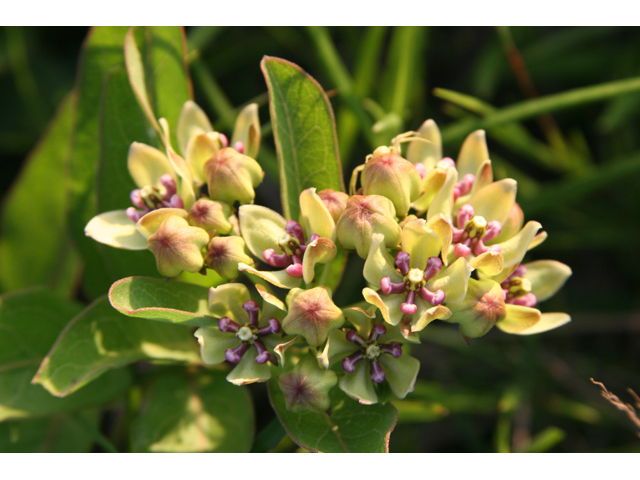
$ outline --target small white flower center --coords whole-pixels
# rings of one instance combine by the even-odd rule
[[[510,281],[508,290],[510,295],[517,298],[521,297],[531,292],[532,286],[530,280],[526,278],[520,277],[515,277]]]
[[[300,245],[300,243],[297,238],[287,233],[283,233],[285,234],[280,235],[278,239],[278,244],[282,251],[288,255],[293,255]]]
[[[241,341],[246,342],[247,342],[253,339],[254,335],[253,331],[247,326],[241,326],[236,333],[236,335]]]
[[[416,290],[423,287],[426,283],[425,280],[424,271],[417,268],[411,268],[407,274],[404,278],[404,282],[410,290]]]
[[[369,360],[374,360],[378,358],[381,355],[382,351],[380,347],[376,344],[371,344],[373,345],[369,345],[366,349],[365,354]]]
[[[476,238],[480,239],[484,237],[486,233],[488,223],[484,217],[480,216],[474,216],[466,222],[464,228],[470,238]]]
[[[155,208],[163,201],[162,195],[159,189],[153,186],[145,186],[140,189],[140,194],[141,198],[146,205],[150,208]]]

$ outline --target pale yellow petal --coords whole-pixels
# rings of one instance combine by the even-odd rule
[[[497,275],[503,270],[504,262],[504,258],[500,252],[488,251],[474,258],[470,262],[471,266],[486,275],[491,276]]]
[[[262,253],[268,249],[274,249],[278,253],[282,253],[278,245],[278,238],[285,233],[285,228],[287,221],[279,214],[272,210],[262,206],[254,205],[244,205],[239,208],[239,222],[242,235],[250,251],[257,257],[262,259]]]
[[[273,271],[260,271],[250,266],[240,262],[238,265],[239,270],[245,272],[258,276],[263,279],[280,288],[291,289],[299,286],[302,280],[302,279],[289,276],[285,270]]]
[[[302,191],[299,198],[301,211],[300,216],[301,223],[308,238],[314,234],[336,241],[336,234],[335,223],[329,211],[322,200],[317,194],[315,188],[309,188]]]
[[[243,108],[237,117],[231,141],[231,146],[233,146],[239,141],[243,143],[244,147],[244,154],[255,159],[258,153],[260,144],[261,132],[260,122],[258,112],[258,104],[252,103]]]
[[[137,142],[133,142],[130,147],[128,153],[127,166],[131,176],[138,187],[152,186],[163,189],[160,179],[165,174],[170,174],[175,177],[175,173],[171,163],[167,156],[157,149],[148,145]]]
[[[462,145],[456,165],[461,179],[467,174],[475,174],[482,163],[489,159],[488,149],[486,143],[486,136],[484,130],[478,130],[468,135]]]
[[[321,237],[308,244],[303,257],[303,278],[305,283],[309,284],[313,282],[315,275],[315,265],[318,263],[324,264],[329,262],[335,258],[337,251],[335,244],[330,239]]]
[[[385,321],[394,326],[399,324],[402,319],[403,315],[402,311],[400,309],[401,304],[405,302],[405,297],[401,294],[385,295],[384,301],[377,292],[369,288],[365,288],[362,293],[365,300],[369,303],[376,306],[380,311]]]
[[[189,142],[187,146],[186,158],[186,162],[190,169],[194,180],[200,185],[204,184],[207,180],[204,174],[204,163],[216,154],[219,150],[219,141],[206,133],[201,133],[194,136]]]
[[[544,332],[563,326],[571,321],[571,317],[567,313],[554,312],[552,313],[543,313],[539,322],[527,329],[519,332],[513,332],[519,335],[530,335]]]
[[[249,291],[245,285],[237,283],[229,283],[210,288],[209,293],[209,308],[213,316],[218,318],[227,317],[237,323],[244,324],[248,321],[248,315],[242,308],[243,304],[247,301],[251,299]]]
[[[541,223],[534,221],[529,221],[519,233],[507,241],[500,244],[502,254],[504,258],[504,269],[520,263],[527,251],[530,243],[537,231],[541,228]]]
[[[207,133],[214,130],[207,116],[201,108],[194,102],[190,100],[183,105],[178,122],[177,131],[178,144],[181,152],[186,155],[187,149],[187,144],[193,136],[202,133]]]
[[[414,141],[409,144],[406,155],[407,160],[414,164],[419,163],[423,163],[428,173],[442,158],[442,142],[440,132],[436,124],[433,120],[430,119],[425,121],[417,131],[420,137],[426,139],[429,143]]]
[[[428,220],[435,215],[442,214],[447,218],[451,218],[454,201],[453,192],[458,179],[458,171],[454,168],[449,168],[447,171],[447,178],[442,188],[434,198],[429,207],[427,214],[427,220]]]
[[[392,282],[397,283],[402,281],[402,277],[396,272],[394,265],[394,260],[388,252],[385,243],[385,239],[383,234],[373,234],[371,238],[371,244],[367,258],[365,262],[363,273],[365,280],[376,287],[380,287],[380,281],[383,277],[388,276]]]
[[[165,219],[171,216],[177,216],[186,220],[189,214],[186,210],[177,208],[162,208],[150,212],[143,216],[137,223],[135,227],[140,234],[146,238],[154,234],[158,229]]]
[[[527,269],[526,274],[526,278],[531,282],[532,288],[532,292],[539,302],[546,300],[555,294],[564,284],[571,275],[572,271],[570,267],[560,262],[552,260],[541,260],[525,264]]]
[[[534,327],[541,319],[541,314],[539,310],[533,308],[517,305],[506,304],[506,309],[507,313],[505,318],[496,324],[498,328],[507,333],[520,333]]]
[[[427,283],[426,287],[430,290],[435,292],[441,288],[445,293],[445,298],[444,303],[446,304],[459,302],[463,300],[466,294],[468,281],[473,270],[465,258],[459,258],[449,266],[443,269]]]
[[[404,225],[401,238],[402,250],[410,255],[410,267],[425,270],[429,258],[438,256],[441,250],[441,240],[439,235],[435,232],[427,227],[425,219],[417,219]]]
[[[512,179],[505,179],[492,183],[482,188],[471,198],[469,202],[474,209],[476,215],[484,217],[488,222],[496,220],[502,223],[506,220],[510,212],[515,201],[517,189],[517,182]]]
[[[452,242],[452,227],[450,222],[444,215],[440,214],[431,217],[427,222],[426,226],[438,234],[441,241],[441,254],[444,266],[448,265],[448,260],[447,256]]]
[[[118,248],[133,250],[143,250],[147,249],[147,244],[146,237],[138,232],[134,223],[126,214],[125,209],[116,211],[106,212],[93,217],[85,227],[85,234],[98,242]]]

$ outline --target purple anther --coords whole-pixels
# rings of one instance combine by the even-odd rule
[[[474,208],[469,204],[464,204],[459,208],[457,215],[457,225],[459,229],[463,229],[467,221],[473,217],[475,213]]]
[[[487,242],[493,239],[499,235],[502,229],[502,225],[500,221],[493,220],[489,222],[488,221],[486,233],[482,239],[483,242]]]
[[[404,251],[400,251],[396,256],[395,261],[396,265],[397,265],[401,272],[402,276],[406,276],[409,271],[410,267],[410,255]]]
[[[346,334],[346,340],[350,342],[355,343],[360,346],[363,346],[365,342],[363,338],[354,330],[348,330]]]
[[[442,303],[445,299],[445,292],[442,290],[437,290],[436,292],[432,292],[425,287],[420,288],[417,293],[426,301],[433,305],[438,305]]]
[[[136,207],[144,210],[145,209],[147,208],[141,196],[141,190],[139,189],[135,189],[131,191],[130,196],[131,203]]]
[[[218,323],[218,327],[221,332],[227,332],[236,333],[237,331],[240,327],[237,323],[227,317],[224,317],[220,319]]]
[[[140,212],[133,207],[128,207],[125,212],[128,217],[132,222],[137,223],[141,216]]]
[[[261,341],[258,340],[254,342],[254,346],[255,346],[258,353],[255,360],[257,364],[263,364],[270,360],[271,355],[270,354],[264,345]]]
[[[454,160],[449,157],[446,157],[442,159],[441,162],[444,162],[449,168],[454,167],[454,169],[456,165]]]
[[[270,318],[268,321],[268,325],[258,330],[258,335],[263,336],[271,334],[276,334],[280,332],[281,326],[278,320],[274,318]]]
[[[249,344],[242,343],[234,349],[227,349],[225,352],[225,356],[226,360],[232,363],[238,363],[246,352],[250,347]]]
[[[378,383],[382,383],[385,379],[385,373],[382,368],[377,361],[372,361],[370,362],[371,368],[371,378],[373,382]]]
[[[381,322],[376,322],[373,326],[369,336],[369,341],[375,341],[380,336],[386,334],[387,330],[383,323],[379,323]]]
[[[426,175],[426,169],[424,165],[425,164],[419,163],[414,164],[414,165],[419,174],[422,180]]]
[[[406,286],[403,282],[397,283],[391,282],[390,277],[383,277],[380,282],[382,292],[386,294],[399,293],[406,291]]]
[[[222,148],[227,148],[229,144],[229,140],[228,140],[227,136],[222,133],[220,133],[219,132],[218,137],[222,146]]]
[[[393,343],[380,345],[381,349],[382,347],[383,352],[391,355],[395,358],[399,358],[402,354],[402,346],[401,344],[396,342],[391,342]]]
[[[303,268],[302,264],[298,263],[296,264],[290,265],[285,269],[287,274],[292,277],[295,278],[302,278],[303,276]]]
[[[424,281],[428,281],[436,274],[442,269],[442,261],[437,257],[430,257],[427,261],[427,265],[424,274]]]
[[[174,194],[170,197],[169,206],[171,208],[184,208],[184,204],[182,199],[180,195],[176,194]]]
[[[355,371],[355,364],[363,358],[363,352],[359,351],[343,359],[342,364],[343,368],[346,372],[351,373]]]
[[[160,182],[166,188],[165,198],[170,198],[177,193],[177,187],[176,182],[173,177],[169,174],[163,174],[161,177]]]
[[[457,243],[454,248],[454,252],[457,259],[462,257],[466,258],[471,253],[471,249],[467,246],[461,243]]]
[[[242,154],[244,154],[245,147],[243,142],[239,141],[237,141],[233,146],[234,149],[238,152]]]
[[[291,258],[287,255],[283,253],[284,254],[276,254],[274,249],[268,249],[263,252],[263,258],[265,262],[274,267],[282,268],[287,266],[291,264],[292,262]]]
[[[305,244],[303,230],[299,223],[292,220],[287,222],[285,227],[285,231],[291,235],[292,235],[298,240],[300,244]]]
[[[529,307],[533,307],[537,305],[537,297],[532,293],[527,293],[521,297],[508,299],[506,303],[523,306]]]
[[[258,326],[259,305],[254,300],[249,300],[244,303],[242,308],[249,314],[249,323],[254,326]]]
[[[401,311],[406,315],[414,315],[417,311],[417,305],[415,305],[415,296],[416,292],[410,289],[407,293],[406,302],[401,304]]]

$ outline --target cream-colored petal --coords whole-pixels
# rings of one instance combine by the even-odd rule
[[[442,214],[447,218],[451,218],[454,201],[453,195],[455,184],[457,183],[458,173],[455,168],[449,168],[447,171],[447,178],[442,188],[434,198],[429,207],[427,214],[427,220],[428,220],[435,215]]]
[[[364,338],[368,338],[373,324],[376,318],[375,312],[376,308],[375,306],[370,306],[367,310],[357,307],[351,307],[343,310],[343,314],[348,321],[354,326],[358,334]]]
[[[288,311],[287,310],[286,305],[277,297],[268,292],[266,288],[263,285],[257,284],[255,286],[263,301],[271,305],[284,312]]]
[[[519,333],[527,330],[535,326],[541,319],[541,314],[539,310],[533,308],[517,305],[506,304],[506,308],[507,314],[505,318],[496,324],[498,328],[507,333]]]
[[[174,169],[180,178],[179,192],[186,210],[190,209],[195,202],[195,191],[193,185],[193,177],[190,169],[185,160],[180,156],[170,147],[167,150],[168,156]]]
[[[345,333],[341,330],[337,329],[330,332],[328,336],[327,341],[323,350],[317,357],[321,365],[326,369],[340,359],[358,350],[358,348],[354,343],[347,341]]]
[[[570,267],[560,262],[552,260],[541,260],[525,264],[527,269],[526,274],[526,278],[531,282],[532,288],[532,292],[536,297],[539,303],[553,296],[564,284],[571,275],[572,271]]]
[[[194,136],[187,144],[187,151],[185,155],[186,162],[191,171],[194,181],[199,185],[205,184],[207,180],[204,174],[204,163],[216,154],[219,150],[219,141],[208,134],[201,133]]]
[[[258,276],[263,279],[276,286],[281,288],[290,289],[295,288],[300,286],[302,279],[289,276],[285,270],[273,271],[260,271],[250,266],[240,262],[238,265],[239,270],[245,272]]]
[[[187,144],[192,137],[198,134],[212,132],[213,128],[207,116],[204,112],[195,102],[188,100],[183,106],[179,118],[176,133],[180,150],[185,156],[187,151]]]
[[[551,313],[543,313],[539,322],[528,329],[517,332],[512,332],[520,335],[530,335],[545,332],[562,326],[570,322],[571,318],[568,314],[559,312],[555,312]]]
[[[318,263],[326,264],[335,258],[337,251],[335,244],[330,239],[321,237],[308,244],[303,257],[303,278],[305,283],[309,284],[313,282],[315,275],[315,265]]]
[[[380,287],[380,281],[383,277],[388,276],[392,282],[397,283],[402,281],[402,277],[396,272],[394,265],[394,260],[388,252],[385,243],[385,239],[383,234],[373,234],[371,238],[371,244],[367,258],[365,262],[363,273],[365,280],[376,287]]]
[[[475,174],[482,163],[489,159],[488,149],[486,143],[486,135],[484,130],[477,130],[467,136],[461,148],[456,166],[459,173],[460,178],[467,174]]]
[[[491,276],[497,275],[503,270],[504,262],[504,258],[500,252],[488,251],[474,258],[470,262],[471,266],[486,275]]]
[[[213,316],[218,318],[227,317],[239,324],[245,324],[248,320],[248,315],[242,308],[243,304],[247,301],[251,299],[249,291],[245,285],[237,283],[229,283],[210,288],[209,293],[209,308]]]
[[[499,244],[515,236],[521,229],[524,224],[524,215],[522,210],[518,203],[514,203],[511,210],[508,215],[506,220],[503,223],[501,233],[491,241],[486,242],[487,245]]]
[[[399,324],[402,319],[403,314],[400,308],[402,303],[405,301],[405,295],[401,294],[395,294],[385,295],[384,299],[375,291],[369,288],[365,288],[363,291],[363,298],[369,303],[376,306],[380,311],[385,321],[394,326]]]
[[[161,177],[165,174],[170,174],[175,177],[175,172],[169,159],[160,150],[145,144],[137,142],[133,142],[129,148],[127,164],[129,172],[134,181],[138,187],[153,186],[159,188],[164,189],[160,181]]]
[[[407,150],[406,159],[414,164],[419,163],[423,163],[428,173],[442,158],[442,145],[441,134],[434,120],[428,119],[421,126],[417,132],[419,136],[429,141],[429,143],[414,141],[410,143]]]
[[[475,215],[484,217],[488,222],[495,220],[503,223],[507,218],[515,201],[517,189],[517,182],[512,179],[504,179],[493,183],[482,188],[471,198],[469,202],[474,209]]]
[[[418,312],[419,316],[415,322],[412,322],[411,328],[411,332],[417,332],[422,330],[432,321],[440,319],[445,320],[451,317],[452,313],[445,305],[430,306],[427,302],[420,298],[416,298],[416,303],[419,307]]]
[[[155,233],[163,222],[170,216],[177,216],[186,220],[188,217],[188,213],[185,209],[171,208],[162,208],[150,212],[143,216],[135,225],[135,227],[140,234],[146,238],[147,238]]]
[[[394,395],[400,399],[405,398],[408,393],[414,391],[415,384],[420,367],[420,362],[416,359],[404,354],[397,358],[387,355],[383,355],[379,358],[379,362],[385,372],[385,376]]]
[[[262,206],[254,205],[244,205],[239,208],[239,222],[242,235],[250,251],[257,257],[263,259],[262,253],[268,249],[274,249],[277,253],[281,253],[281,249],[278,245],[278,238],[285,233],[285,228],[287,221],[279,214],[272,210]]]
[[[450,221],[442,213],[431,217],[427,222],[426,227],[438,234],[441,241],[441,253],[444,266],[448,265],[447,253],[449,252],[452,240],[452,227]]]
[[[243,143],[244,147],[244,154],[255,159],[258,154],[260,144],[261,132],[260,122],[258,112],[258,104],[252,103],[243,108],[237,117],[231,141],[231,147],[239,141]]]
[[[416,211],[421,213],[427,211],[434,198],[444,185],[447,177],[447,170],[440,168],[433,168],[428,170],[421,182],[421,189],[422,193],[420,197],[411,205]]]
[[[541,223],[534,221],[529,221],[519,233],[507,241],[500,244],[502,254],[504,258],[504,268],[520,263],[527,251],[530,243],[537,231],[541,228]]]
[[[335,223],[329,211],[322,200],[317,194],[315,188],[309,188],[302,191],[299,198],[300,204],[300,222],[308,239],[313,233],[336,242],[336,234]]]
[[[444,268],[429,281],[426,286],[429,290],[434,291],[441,289],[445,292],[445,298],[444,303],[446,304],[459,302],[463,300],[466,294],[468,281],[473,270],[468,261],[464,258],[460,258],[447,267]]]
[[[200,346],[202,361],[208,365],[216,365],[225,361],[225,350],[236,347],[241,343],[234,333],[230,332],[220,332],[217,327],[199,327],[194,334]]]
[[[280,366],[284,367],[286,362],[285,351],[297,342],[302,337],[296,336],[286,342],[282,342],[281,338],[274,335],[269,335],[264,341],[266,347],[272,349],[278,356],[280,362]],[[272,343],[276,343],[273,346]]]
[[[127,215],[125,210],[117,210],[103,213],[93,217],[85,227],[85,235],[86,235],[101,243],[115,247],[131,250],[143,250],[147,249],[147,243],[146,238],[137,231],[135,225]]]
[[[355,366],[355,372],[345,374],[339,381],[339,388],[344,391],[347,395],[365,405],[375,404],[379,401],[370,376],[370,366],[368,361],[364,360],[360,360]]]
[[[236,367],[226,377],[227,381],[239,386],[259,382],[263,382],[269,380],[271,377],[271,372],[268,363],[262,364],[258,364],[255,360],[257,356],[257,351],[255,347],[251,347],[244,355]]]
[[[492,168],[490,160],[486,160],[479,166],[477,171],[475,174],[475,179],[472,188],[470,192],[470,199],[474,196],[476,192],[493,182],[493,175]]]
[[[402,250],[410,255],[410,267],[425,270],[429,258],[439,256],[441,249],[441,238],[436,232],[428,228],[424,219],[417,219],[404,225],[402,232],[402,238],[401,240]]]
[[[547,239],[548,235],[546,231],[543,231],[534,236],[529,245],[528,250],[530,250],[538,246],[544,242]]]

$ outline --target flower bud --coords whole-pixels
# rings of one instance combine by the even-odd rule
[[[344,317],[340,308],[335,305],[331,298],[331,291],[326,287],[316,287],[308,290],[297,288],[292,289],[287,296],[286,300],[289,307],[287,316],[283,319],[282,326],[287,334],[303,336],[309,345],[318,346],[325,342],[330,331],[341,327],[344,322]]]
[[[467,294],[461,302],[447,304],[453,314],[447,321],[451,323],[459,323],[462,335],[467,338],[477,338],[484,335],[498,322],[504,319],[507,314],[502,288],[499,284],[491,280],[481,280],[469,279]]]
[[[202,269],[204,261],[201,251],[209,241],[209,235],[201,228],[189,226],[186,220],[178,216],[170,216],[165,219],[156,232],[147,239],[148,247],[155,254],[158,270],[163,276],[173,277],[184,271],[195,273]]]
[[[361,258],[366,258],[370,247],[372,234],[381,233],[385,236],[385,245],[390,248],[396,247],[400,241],[402,231],[395,218],[395,209],[392,202],[388,198],[378,195],[372,195],[364,196],[356,195],[349,198],[346,208],[337,223],[337,238],[344,248],[355,249]]]
[[[379,154],[377,149],[373,158],[367,161],[362,172],[363,194],[368,195],[382,195],[390,199],[393,203],[398,216],[403,217],[408,213],[411,203],[419,197],[421,192],[421,177],[413,164],[392,151]]]
[[[238,263],[243,263],[251,266],[254,265],[253,259],[247,255],[244,239],[238,236],[230,236],[228,237],[213,237],[209,243],[205,256],[206,265],[217,272],[223,278],[231,280],[236,278],[239,272],[238,267]]]
[[[278,383],[284,396],[287,409],[293,412],[304,410],[326,411],[330,405],[329,391],[337,384],[338,379],[336,373],[331,370],[326,370],[320,367],[316,358],[312,355],[305,355],[291,371],[282,374],[278,376]]]
[[[231,205],[236,201],[245,204],[253,203],[255,196],[254,187],[258,186],[264,177],[264,173],[257,161],[231,148],[224,148],[217,153],[204,164],[204,172],[208,182],[209,195],[211,199],[225,202]]]
[[[316,193],[320,198],[331,215],[334,221],[337,222],[346,207],[349,197],[346,193],[332,190],[330,189],[326,189]]]
[[[231,208],[224,203],[212,201],[203,197],[197,201],[191,208],[187,219],[189,224],[203,229],[208,232],[215,230],[215,234],[228,234],[232,229],[232,225],[228,219],[232,214]]]

